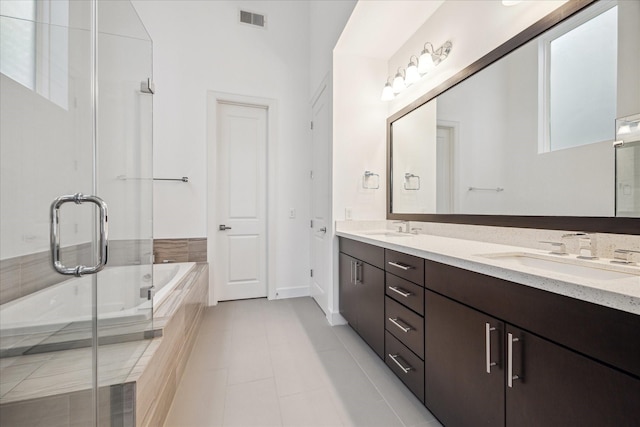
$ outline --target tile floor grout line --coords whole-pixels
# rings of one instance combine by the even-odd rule
[[[336,336],[338,340],[349,354],[369,381],[380,395],[390,409],[404,427],[408,427],[399,415],[394,408],[386,398],[383,392],[379,388],[363,367],[358,360],[345,343],[340,337],[333,329],[336,326],[331,326],[332,330],[332,333]],[[346,326],[350,327],[348,324]]]

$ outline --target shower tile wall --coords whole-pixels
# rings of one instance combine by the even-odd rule
[[[162,263],[166,260],[172,262],[207,262],[207,238],[185,238],[183,239],[155,239],[153,252],[155,257],[155,263]]]

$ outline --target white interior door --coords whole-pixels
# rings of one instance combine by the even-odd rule
[[[330,112],[328,100],[328,89],[325,84],[312,106],[312,151],[311,196],[312,204],[311,208],[312,216],[311,241],[311,263],[312,273],[311,278],[310,293],[322,310],[327,314],[328,306],[328,283],[330,276],[327,257],[328,253],[327,245],[330,240],[329,236],[331,232],[329,218],[330,196],[329,192],[330,150]]]
[[[220,102],[217,109],[217,212],[218,226],[216,244],[217,263],[215,268],[217,300],[228,300],[263,297],[267,296],[267,232],[266,227],[267,157],[267,109],[262,107],[224,103]]]

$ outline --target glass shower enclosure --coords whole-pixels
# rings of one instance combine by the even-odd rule
[[[134,421],[133,386],[126,380],[153,336],[152,277],[152,42],[130,1],[4,0],[0,1],[0,408],[0,425],[129,425]]]

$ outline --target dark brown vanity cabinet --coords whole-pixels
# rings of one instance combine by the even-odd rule
[[[384,270],[384,249],[356,241],[345,239],[340,239],[339,272],[339,284],[340,312],[350,325],[380,357],[384,359]]]
[[[622,345],[632,353],[618,356],[625,360],[635,354],[637,367],[640,363],[637,341],[640,337],[639,319],[619,312],[546,292],[521,286],[483,275],[427,261],[427,278],[425,294],[425,404],[445,426],[635,426],[640,418],[640,378],[594,358],[603,345],[615,346],[617,341],[637,340],[632,346]],[[591,331],[591,339],[580,347],[588,354],[583,354],[572,348],[574,335],[584,335],[584,330]],[[595,310],[603,316],[585,321],[581,316]],[[616,321],[618,326],[606,330],[609,321]],[[546,317],[542,322],[538,316]]]
[[[425,310],[426,314],[425,329],[425,404],[445,426],[504,426],[504,410],[505,382],[503,346],[504,323],[482,313],[425,289]]]
[[[386,331],[385,346],[385,362],[418,398],[424,403],[424,289],[424,259],[387,249],[385,249],[385,266],[386,274],[385,293],[385,313],[384,317]]]

